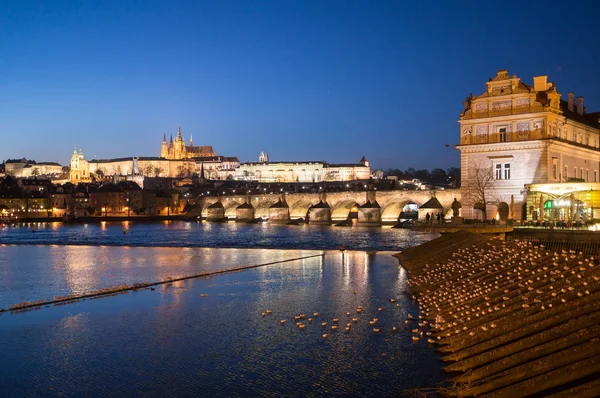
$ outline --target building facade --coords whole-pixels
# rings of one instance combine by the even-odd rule
[[[62,165],[55,162],[37,162],[33,160],[28,160],[24,158],[22,159],[10,159],[5,162],[5,173],[14,177],[23,178],[41,176],[53,177],[58,176],[62,173]]]
[[[247,181],[270,182],[300,182],[313,183],[335,181],[342,181],[365,180],[371,178],[371,173],[368,161],[363,157],[359,163],[353,164],[330,164],[326,162],[267,162],[268,156],[262,151],[258,162],[242,163],[235,171],[235,180]]]
[[[69,177],[70,181],[74,184],[78,184],[80,182],[90,182],[91,180],[90,172],[91,172],[89,163],[84,157],[82,149],[80,149],[79,154],[77,151],[75,147],[71,159]]]
[[[534,215],[526,203],[527,185],[569,182],[598,182],[600,162],[600,112],[588,113],[583,103],[583,97],[576,98],[571,92],[564,101],[556,86],[544,76],[534,77],[533,85],[524,84],[516,75],[510,76],[507,70],[500,70],[495,77],[486,82],[486,90],[480,95],[467,97],[459,120],[460,128],[460,143],[457,147],[461,153],[462,203],[462,214],[464,218],[531,219]]]

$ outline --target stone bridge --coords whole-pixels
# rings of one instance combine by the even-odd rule
[[[424,217],[425,212],[441,213],[448,218],[452,215],[451,205],[454,199],[460,200],[460,190],[407,190],[317,193],[264,194],[205,197],[200,203],[202,210],[200,214],[208,220],[234,219],[238,221],[249,221],[256,218],[267,219],[271,222],[279,222],[283,223],[298,219],[309,219],[310,223],[325,224],[334,223],[346,220],[351,216],[351,212],[356,212],[358,217],[358,223],[366,225],[380,225],[384,223],[396,223],[405,205],[410,204],[416,204],[419,208],[419,218]],[[433,197],[437,198],[443,209],[421,209],[421,207]]]

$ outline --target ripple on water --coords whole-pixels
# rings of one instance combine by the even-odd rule
[[[327,253],[325,257],[279,264],[210,278],[190,280],[152,291],[145,291],[53,308],[2,318],[4,325],[0,330],[0,342],[11,348],[0,363],[0,371],[10,383],[10,395],[54,395],[59,391],[76,396],[137,395],[164,396],[287,396],[396,396],[400,390],[416,387],[429,387],[444,379],[435,352],[424,343],[413,344],[409,330],[403,326],[399,333],[391,334],[391,326],[402,325],[408,311],[416,313],[416,305],[404,293],[406,275],[389,254],[370,255],[348,251],[343,254],[336,251]],[[310,314],[319,311],[318,321],[332,322],[333,318],[340,318],[340,326],[353,317],[360,317],[349,333],[340,330],[323,339],[320,322],[312,322],[303,331],[296,327],[292,316],[302,313]],[[213,265],[225,258],[231,259],[232,253],[220,255],[218,250],[210,249]],[[381,333],[375,334],[367,321],[378,316]],[[109,248],[117,258],[127,249]],[[261,256],[281,256],[280,251],[268,251]],[[363,305],[363,313],[357,315],[354,311],[358,305]],[[272,309],[272,314],[262,317],[265,309]],[[401,306],[388,302],[393,296]],[[289,320],[285,326],[280,325],[280,318]],[[259,256],[246,249],[247,256]]]

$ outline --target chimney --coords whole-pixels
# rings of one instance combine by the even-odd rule
[[[583,115],[584,111],[584,107],[583,103],[584,99],[582,96],[578,96],[577,99],[577,112],[581,115]]]
[[[575,93],[571,92],[569,93],[568,94],[568,107],[569,111],[574,112],[574,94]]]
[[[538,76],[534,77],[534,90],[539,92],[542,91],[546,91],[547,87],[547,76]]]

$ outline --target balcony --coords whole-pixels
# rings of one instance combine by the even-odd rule
[[[475,119],[493,117],[497,117],[515,115],[531,113],[544,111],[543,107],[539,104],[537,105],[529,106],[513,107],[509,109],[473,112],[475,111],[472,109],[460,118],[464,120],[467,119]]]

